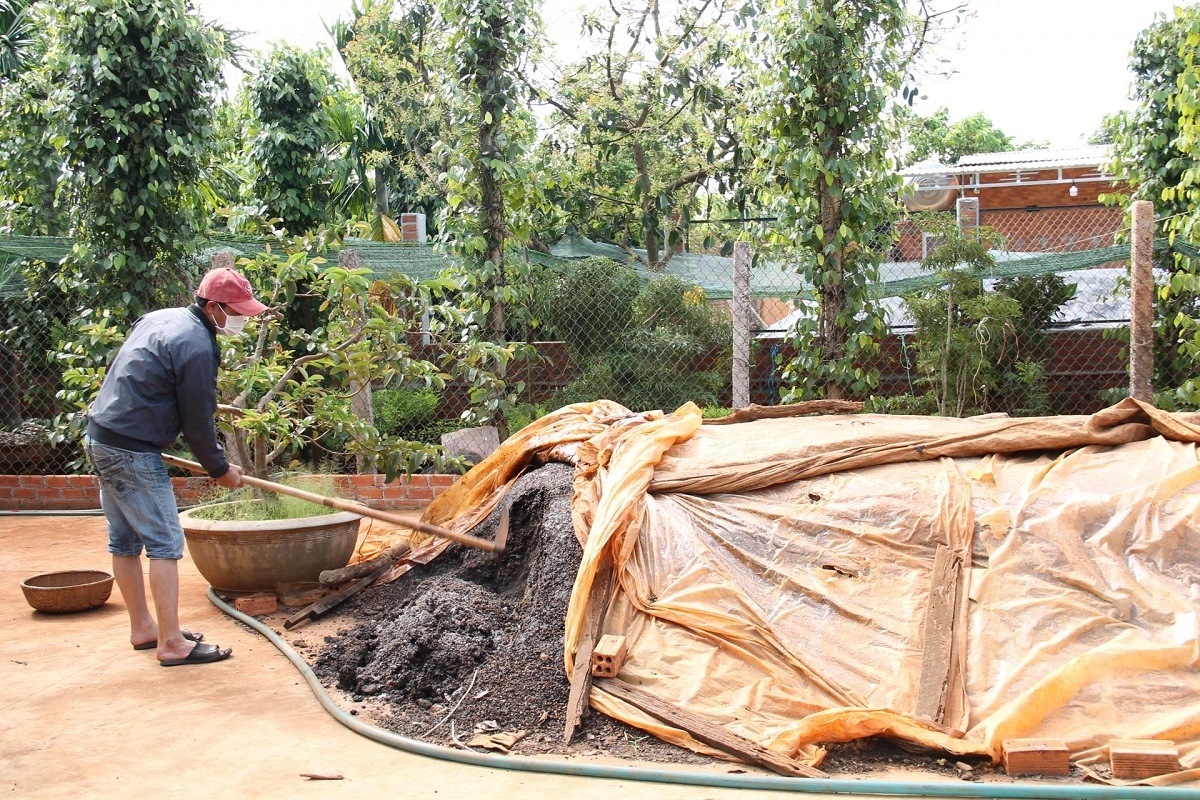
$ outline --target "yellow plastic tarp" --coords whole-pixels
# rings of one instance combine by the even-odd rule
[[[564,629],[568,675],[589,617],[602,611],[602,631],[626,636],[629,655],[620,677],[659,698],[703,716],[751,740],[816,765],[824,744],[882,734],[955,754],[998,756],[1004,738],[1039,736],[1063,738],[1076,756],[1094,754],[1111,738],[1175,739],[1185,768],[1200,768],[1200,415],[1169,414],[1129,399],[1094,416],[962,419],[856,414],[775,418],[710,426],[690,404],[671,414],[633,414],[610,401],[566,407],[521,431],[434,502],[425,519],[466,531],[492,510],[518,475],[542,460],[564,460],[576,465],[574,519],[584,552]],[[934,721],[917,716],[935,557],[940,547],[962,559],[948,624],[947,681],[943,717]],[[595,688],[592,707],[702,753],[711,749]],[[589,608],[605,595],[609,573],[613,588],[603,609]]]

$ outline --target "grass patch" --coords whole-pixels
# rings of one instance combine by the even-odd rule
[[[249,521],[282,520],[325,515],[339,513],[337,509],[289,496],[263,491],[249,487],[243,487],[236,490],[220,489],[204,501],[205,505],[194,510],[192,516],[199,519],[219,521]],[[281,483],[313,493],[331,497],[336,496],[336,485],[332,475],[320,474],[287,476]]]

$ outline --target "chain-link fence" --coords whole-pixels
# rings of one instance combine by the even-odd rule
[[[1128,384],[1124,339],[1129,320],[1128,247],[1119,244],[1124,217],[1117,208],[1088,206],[1067,208],[995,209],[907,218],[879,236],[887,248],[872,299],[886,326],[877,352],[861,365],[879,377],[875,387],[857,398],[875,410],[926,413],[1089,413],[1111,402]],[[708,409],[729,408],[733,402],[734,329],[736,268],[731,243],[753,228],[740,224],[684,238],[715,240],[712,252],[675,251],[655,271],[644,268],[626,249],[573,236],[556,243],[549,253],[514,254],[523,266],[527,300],[510,314],[509,339],[527,342],[537,357],[510,364],[503,377],[520,400],[496,426],[512,432],[540,415],[568,403],[608,398],[635,410],[672,409],[690,400]],[[0,332],[0,473],[69,471],[79,454],[76,442],[53,443],[54,420],[61,412],[62,365],[55,355],[74,310],[52,305],[52,293],[31,294],[21,275],[56,262],[52,246],[69,248],[69,242],[0,238]],[[757,404],[776,404],[790,397],[784,366],[797,356],[791,332],[816,313],[815,294],[800,273],[797,255],[771,251],[750,241],[748,311],[751,321],[747,398]],[[401,378],[373,387],[368,412],[382,435],[446,446],[469,460],[479,460],[497,441],[486,427],[477,443],[462,434],[465,414],[481,403],[463,372],[440,388]],[[427,278],[453,267],[452,260],[428,245],[389,245],[357,242],[360,264],[382,277],[398,274]],[[951,234],[984,243],[978,262],[937,267],[935,255]],[[412,357],[433,358],[436,347],[413,321]],[[217,242],[247,255],[255,249],[248,242]]]

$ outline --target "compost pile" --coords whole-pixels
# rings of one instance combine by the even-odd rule
[[[567,607],[582,551],[572,528],[571,507],[573,467],[549,464],[518,479],[505,502],[511,502],[508,547],[502,558],[455,544],[426,567],[420,567],[345,604],[338,615],[341,626],[336,635],[328,635],[315,657],[314,669],[326,684],[339,690],[351,711],[373,724],[405,736],[439,745],[464,746],[477,734],[525,733],[510,749],[524,755],[599,756],[649,762],[707,764],[715,761],[659,740],[638,729],[590,710],[570,746],[562,741],[569,687],[564,671],[563,630]],[[930,771],[972,780],[992,769],[987,764],[955,762],[935,753],[912,753],[881,739],[831,746],[822,769],[835,774],[860,774],[885,769]],[[499,520],[497,511],[472,533],[491,539]]]
[[[625,758],[690,763],[709,761],[600,714],[589,713],[570,747],[562,742],[569,688],[564,672],[563,622],[582,551],[573,531],[571,506],[573,467],[553,463],[523,476],[510,491],[510,533],[503,557],[455,544],[426,567],[419,567],[343,606],[339,618],[355,624],[327,638],[314,667],[324,681],[343,691],[373,723],[406,736],[439,744],[467,743],[478,730],[485,733],[526,732],[512,749],[517,753],[604,754]],[[492,539],[500,514],[494,513],[473,534]]]

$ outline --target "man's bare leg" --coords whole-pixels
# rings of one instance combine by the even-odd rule
[[[157,640],[159,631],[158,625],[148,606],[141,560],[140,556],[123,556],[113,555],[112,560],[114,577],[126,606],[130,621],[130,643],[135,645]]]
[[[157,619],[158,635],[158,644],[156,653],[159,660],[186,658],[196,644],[184,638],[179,625],[178,609],[179,589],[178,562],[173,559],[148,559],[150,588],[154,600]]]

